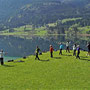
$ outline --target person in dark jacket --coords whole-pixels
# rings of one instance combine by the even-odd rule
[[[36,54],[35,61],[36,59],[40,60],[38,56],[40,49],[37,45],[35,53]]]
[[[79,57],[80,51],[80,46],[78,44],[77,49],[77,54],[76,58],[79,58],[80,60],[80,55]]]

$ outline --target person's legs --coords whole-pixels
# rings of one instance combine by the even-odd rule
[[[1,62],[1,57],[0,59],[0,64]]]
[[[51,52],[51,57],[53,57],[53,52]]]
[[[77,59],[78,57],[78,53],[76,57]]]
[[[90,48],[88,51],[88,55],[90,56]]]
[[[35,61],[37,59],[35,56]]]
[[[78,51],[76,58],[79,58],[80,59],[79,53],[80,54]]]
[[[88,48],[88,53],[85,55],[90,56],[90,50]]]
[[[59,54],[60,56],[60,51]]]
[[[77,54],[76,58],[78,58],[78,51]]]
[[[1,60],[1,65],[4,65],[4,62],[2,57]]]
[[[38,53],[36,53],[36,56],[35,61],[36,59],[40,60],[38,56]]]
[[[70,54],[70,50],[68,46],[68,51]]]
[[[79,54],[81,53],[78,53],[78,57],[80,60],[80,58]]]
[[[37,59],[38,55],[36,52],[36,54],[35,61]]]
[[[62,49],[60,49],[60,53],[62,56]]]
[[[73,57],[74,55],[74,50],[73,52]]]
[[[76,50],[74,50],[73,55],[74,56],[76,56]]]
[[[40,60],[38,56],[38,53],[37,56],[38,60]]]
[[[76,49],[74,53],[75,53],[75,57],[76,55]]]
[[[53,56],[53,51],[52,53],[52,58]]]
[[[66,49],[66,53],[68,49],[68,48],[67,46]]]
[[[39,58],[38,56],[38,60],[41,60]]]

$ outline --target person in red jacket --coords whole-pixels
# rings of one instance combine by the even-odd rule
[[[50,53],[52,59],[53,57],[53,48],[51,44],[50,46]]]

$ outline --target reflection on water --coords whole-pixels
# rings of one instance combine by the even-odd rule
[[[37,36],[31,36],[33,37],[27,36],[23,37],[9,36],[0,36],[0,49],[2,49],[7,52],[8,52],[8,56],[15,57],[21,57],[26,56],[32,54],[34,54],[36,46],[37,44],[41,49],[43,51],[47,51],[49,50],[49,46],[51,43],[56,51],[57,49],[58,51],[59,47],[58,43],[61,42],[64,44],[64,49],[65,47],[65,45],[66,41],[70,41],[71,43],[71,47],[72,49],[72,45],[75,43],[79,44],[81,47],[81,48],[85,48],[83,49],[87,50],[86,44],[88,43],[86,42],[90,40],[90,37],[84,37],[86,36],[82,37],[80,36],[76,37],[64,35],[49,35],[47,36],[41,36],[43,37]]]

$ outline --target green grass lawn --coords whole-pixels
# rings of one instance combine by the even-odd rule
[[[67,53],[64,51],[63,50],[63,55],[61,56],[57,53],[59,53],[59,51],[52,53],[54,54],[54,58],[50,58],[50,56],[49,52],[45,53],[44,54],[39,56],[41,60],[34,60],[35,58],[35,56],[28,56],[27,59],[19,59],[17,60],[22,60],[26,62],[5,62],[5,64],[4,66],[0,66],[0,90],[89,90],[90,88],[90,59],[89,55],[87,58],[86,53],[88,52],[84,52],[82,51],[80,55],[81,59],[80,60],[75,58],[75,57],[70,55],[72,55],[72,51],[71,53]]]

